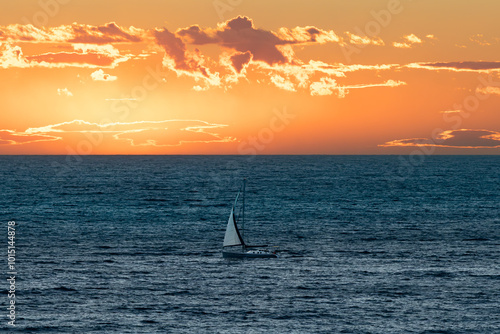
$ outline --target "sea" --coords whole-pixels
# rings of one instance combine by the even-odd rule
[[[0,212],[2,260],[1,271],[0,332],[45,333],[447,333],[500,333],[500,156],[0,156]],[[246,178],[244,238],[248,243],[267,244],[280,255],[275,259],[224,259],[220,253],[230,211],[242,180]],[[7,257],[9,222],[14,222],[15,257]],[[11,273],[15,269],[15,321],[11,321]]]

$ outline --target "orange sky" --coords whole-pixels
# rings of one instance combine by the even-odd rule
[[[363,1],[264,1],[258,0],[162,1],[27,0],[22,2],[10,1],[3,4],[0,16],[0,154],[407,154],[418,152],[437,154],[498,154],[500,146],[500,33],[497,22],[500,5],[498,1],[367,0]]]

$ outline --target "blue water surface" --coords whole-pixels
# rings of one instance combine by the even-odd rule
[[[4,225],[3,247],[7,250],[7,222],[16,220],[16,330],[27,333],[500,333],[500,156],[430,156],[416,163],[394,156],[95,156],[78,157],[54,156],[1,156],[0,160],[1,190],[0,224]],[[243,179],[247,177],[245,237],[250,243],[268,243],[280,251],[279,259],[227,260],[221,257],[221,247],[229,211]],[[11,329],[7,322],[8,284],[4,281],[0,330]],[[5,254],[3,276],[7,278],[7,258]]]

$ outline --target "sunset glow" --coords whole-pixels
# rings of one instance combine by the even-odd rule
[[[382,1],[249,1],[109,1],[91,3],[83,0],[28,0],[4,4],[0,17],[0,75],[1,79],[0,154],[408,154],[420,148],[431,147],[437,154],[498,154],[500,150],[500,32],[497,24],[500,2],[483,0],[475,1],[386,0]]]

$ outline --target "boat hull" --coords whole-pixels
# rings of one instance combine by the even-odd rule
[[[222,253],[224,258],[273,258],[277,258],[277,255],[272,253],[258,253],[238,252],[231,252],[223,251]]]

